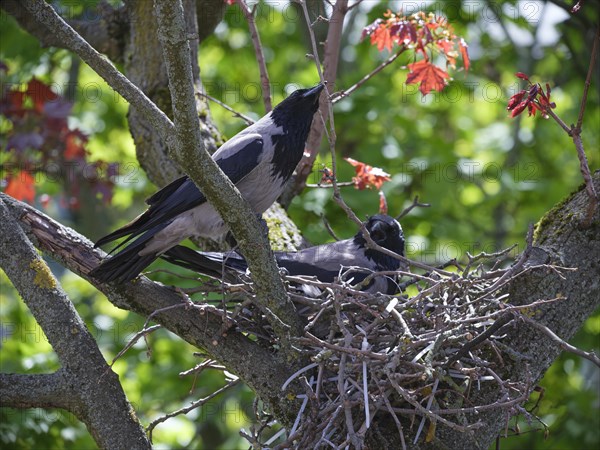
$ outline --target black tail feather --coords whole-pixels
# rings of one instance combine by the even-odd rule
[[[147,211],[140,215],[124,226],[101,238],[94,244],[95,248],[99,247],[116,240],[124,236],[131,235],[114,249],[112,251],[116,250],[118,248],[123,245],[137,235],[140,234],[140,230],[144,231],[142,227],[148,221],[148,217]]]
[[[204,253],[195,251],[185,246],[178,245],[173,247],[161,255],[161,258],[173,264],[178,265],[194,272],[231,283],[236,283],[240,281],[239,275],[244,272],[247,267],[245,261],[237,253],[231,252],[230,253],[208,252]]]
[[[90,275],[103,283],[112,282],[123,283],[134,279],[150,264],[157,259],[158,255],[153,254],[141,256],[136,252],[131,252],[129,247],[126,250],[104,261],[90,272]]]
[[[222,261],[216,261],[207,257],[202,254],[184,246],[177,245],[167,251],[161,255],[162,258],[171,263],[202,274],[216,278],[221,278],[222,270]]]
[[[138,253],[143,250],[147,242],[164,226],[160,226],[148,231],[134,241],[123,250],[111,257],[106,259],[98,266],[91,271],[90,275],[104,283],[111,282],[123,283],[134,279],[149,265],[158,258],[159,253],[152,253],[142,256]]]

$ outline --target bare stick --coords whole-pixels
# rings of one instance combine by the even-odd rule
[[[589,352],[584,351],[573,346],[562,339],[546,326],[530,318],[525,315],[520,315],[519,318],[529,324],[533,326],[542,332],[556,343],[565,351],[575,354],[588,360],[595,364],[596,366],[600,367],[600,359],[593,351]]]
[[[588,92],[591,84],[591,78],[592,78],[598,51],[598,44],[600,40],[600,27],[598,27],[595,34],[592,51],[590,62],[584,86],[580,109],[577,123],[574,129],[580,130],[583,122],[583,118],[585,110]]]
[[[247,21],[257,60],[259,67],[263,99],[265,109],[268,114],[272,109],[272,104],[270,92],[270,83],[260,36],[257,29],[254,14],[256,7],[256,5],[251,11],[245,0],[236,0],[236,2],[239,6]]]
[[[406,46],[402,45],[400,49],[393,55],[391,56],[372,71],[366,75],[348,89],[337,92],[333,94],[332,104],[334,104],[346,97],[347,97],[362,86],[365,83],[378,73],[382,71],[386,67],[392,63],[406,50]]]
[[[251,118],[235,110],[231,107],[223,102],[207,94],[202,92],[198,92],[197,95],[205,98],[217,104],[233,114],[235,116],[241,118],[247,125],[251,125],[256,122]]]
[[[182,408],[159,418],[151,422],[147,428],[148,433],[151,441],[152,441],[152,434],[155,427],[159,424],[171,418],[182,414],[186,414],[194,409],[199,407],[205,404],[212,399],[223,392],[232,387],[240,383],[242,381],[238,378],[234,379],[236,380],[232,380],[227,384],[209,395],[194,402],[190,405],[186,407]]]
[[[416,207],[430,207],[431,205],[427,203],[420,203],[419,200],[419,195],[415,196],[411,204],[407,207],[397,216],[396,215],[396,220],[400,220],[404,217],[410,213],[410,211]]]
[[[589,67],[586,78],[578,117],[577,124],[569,127],[566,124],[550,107],[545,106],[544,111],[558,123],[567,133],[571,137],[576,148],[578,157],[580,162],[580,170],[584,179],[589,200],[586,216],[582,224],[586,228],[590,226],[599,202],[598,195],[594,186],[591,173],[581,137],[582,126],[588,93],[596,61],[598,49],[598,44],[600,40],[600,27],[598,27],[594,38]]]

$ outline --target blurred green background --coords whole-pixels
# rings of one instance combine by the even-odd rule
[[[409,257],[431,263],[482,251],[491,252],[517,244],[514,254],[522,250],[527,227],[581,183],[578,160],[571,139],[553,121],[535,117],[508,118],[507,99],[525,85],[513,75],[518,71],[528,73],[534,82],[550,83],[557,114],[568,124],[576,121],[591,50],[589,43],[597,22],[598,1],[587,1],[578,15],[571,15],[565,2],[454,2],[379,2],[367,0],[349,13],[343,37],[337,89],[348,88],[389,56],[359,39],[362,28],[390,9],[411,13],[424,6],[445,16],[469,45],[471,70],[451,72],[453,79],[446,91],[422,97],[415,86],[405,86],[406,65],[414,61],[408,53],[336,106],[338,180],[350,181],[355,169],[341,159],[348,156],[389,172],[393,180],[383,186],[391,215],[397,215],[417,196],[432,207],[415,209],[403,221]],[[79,212],[66,211],[57,200],[47,204],[46,212],[94,240],[128,221],[144,209],[143,200],[156,189],[139,169],[126,120],[127,104],[90,69],[65,50],[44,49],[3,12],[0,30],[0,60],[9,67],[2,80],[3,85],[25,83],[34,76],[57,87],[76,86],[70,124],[88,133],[90,158],[119,163],[121,170],[110,208],[88,193]],[[596,449],[600,443],[600,372],[587,361],[563,354],[539,383],[546,391],[536,413],[550,428],[546,440],[542,425],[519,419],[520,435],[501,440],[501,449]],[[162,329],[148,337],[149,349],[140,341],[113,366],[144,425],[157,418],[215,390],[225,382],[222,372],[205,372],[195,381],[192,375],[181,379],[178,374],[200,362],[191,346]],[[257,67],[245,21],[237,6],[232,6],[214,34],[200,45],[200,70],[208,93],[246,114],[257,118],[264,114]],[[257,7],[257,20],[273,88],[274,104],[284,98],[294,87],[312,85],[318,80],[313,62],[304,57],[310,51],[305,27],[297,6],[284,2],[265,2]],[[155,428],[155,448],[248,448],[237,430],[251,426],[253,394],[245,387],[238,386],[196,412],[169,420]],[[42,333],[2,271],[0,365],[2,372],[42,373],[57,369],[57,360]],[[2,408],[0,412],[0,443],[6,448],[95,448],[85,428],[73,416],[57,411],[35,410],[20,411]],[[86,282],[53,263],[53,269],[97,340],[108,362],[144,324],[144,319],[117,309]],[[330,189],[307,189],[289,208],[290,215],[309,240],[317,245],[331,239],[323,225],[322,214],[341,238],[352,236],[357,230],[332,200]],[[600,116],[598,70],[594,72],[582,134],[592,171],[600,167],[599,142]],[[361,218],[378,212],[378,192],[347,187],[343,197]],[[591,316],[571,343],[589,350],[600,347],[600,313]],[[243,122],[215,104],[212,116],[227,138],[244,128]],[[312,182],[318,182],[322,165],[330,166],[330,155],[324,142]],[[56,182],[42,179],[37,193],[61,194]],[[181,279],[165,272],[151,275],[164,283],[182,285]],[[76,7],[93,9],[97,3],[91,0]],[[2,118],[0,132],[10,131]],[[310,4],[315,17],[318,3]]]

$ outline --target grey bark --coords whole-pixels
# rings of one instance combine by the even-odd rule
[[[0,219],[3,227],[0,239],[0,264],[41,327],[57,355],[62,367],[56,374],[43,375],[1,374],[0,379],[0,405],[13,407],[52,406],[65,409],[73,413],[85,424],[100,448],[115,449],[125,448],[138,449],[150,448],[149,442],[128,401],[116,375],[106,363],[94,339],[56,279],[17,223],[2,200],[0,200]]]
[[[176,291],[142,277],[134,283],[117,286],[99,284],[87,274],[106,255],[100,250],[93,248],[93,243],[72,229],[60,224],[34,208],[0,192],[0,197],[28,237],[41,251],[97,287],[118,308],[132,311],[144,317],[154,314],[153,320],[195,346],[203,349],[212,357],[227,366],[230,371],[238,375],[281,417],[285,418],[284,423],[294,419],[295,402],[287,399],[286,394],[297,393],[298,386],[293,383],[285,393],[280,389],[287,378],[303,364],[299,361],[287,360],[288,354],[276,353],[247,338],[243,333],[228,329],[224,324],[221,316],[209,307],[190,310],[190,304]],[[12,258],[18,261],[21,256],[14,252]]]

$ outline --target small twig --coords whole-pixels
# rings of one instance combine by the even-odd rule
[[[362,78],[351,87],[333,94],[332,104],[334,104],[346,97],[350,95],[359,88],[366,82],[393,62],[406,50],[406,46],[402,45],[398,51],[381,64],[368,74]]]
[[[326,184],[320,183],[316,184],[308,183],[307,182],[306,187],[313,188],[333,189],[333,184]],[[349,181],[351,182],[337,182],[338,187],[346,187],[355,186],[355,182]]]
[[[594,39],[589,66],[584,86],[578,119],[576,125],[574,129],[581,130],[586,104],[589,88],[590,87],[598,51],[598,46],[600,39],[600,27],[598,27],[595,34]]]
[[[296,341],[309,344],[313,343],[319,346],[327,348],[338,351],[342,353],[361,357],[365,357],[381,361],[385,361],[389,358],[382,354],[375,353],[369,350],[365,351],[358,349],[350,347],[345,347],[327,342],[319,339],[315,336],[310,333],[306,332],[307,338],[297,338]]]
[[[150,439],[152,442],[152,434],[155,427],[161,423],[164,422],[170,418],[177,416],[177,415],[186,414],[194,409],[199,407],[205,404],[212,399],[223,392],[232,387],[240,383],[242,381],[238,378],[230,381],[224,386],[205,397],[193,402],[188,406],[177,410],[159,418],[151,422],[146,429]]]
[[[157,330],[163,326],[160,325],[154,325],[150,327],[145,327],[134,335],[125,346],[113,359],[109,365],[107,371],[112,368],[115,362],[129,349],[135,345],[140,338],[145,336]]]
[[[328,232],[336,241],[340,241],[341,239],[337,236],[335,232],[332,228],[329,222],[326,218],[324,214],[321,214],[321,219],[325,227]]]
[[[431,408],[437,388],[439,384],[439,378],[436,378],[426,407],[427,410],[431,410]],[[423,416],[420,423],[416,435],[415,433],[415,438],[412,444],[416,444],[419,438],[423,428],[425,424],[426,418],[427,417]]]
[[[319,365],[317,364],[319,363],[311,363],[295,372],[285,381],[281,388],[282,391],[286,391],[285,390],[290,383],[296,378],[303,373]]]
[[[410,213],[410,211],[416,207],[430,207],[431,205],[427,203],[420,203],[419,200],[419,195],[415,196],[411,204],[407,207],[397,216],[396,215],[396,220],[400,221],[401,219]]]
[[[257,29],[254,14],[254,10],[250,10],[250,9],[244,0],[236,0],[236,2],[239,6],[247,21],[257,60],[259,67],[263,99],[266,112],[270,112],[272,109],[272,104],[270,92],[270,83],[260,36]]]
[[[452,356],[448,360],[445,364],[447,368],[453,363],[468,354],[468,352],[489,338],[498,330],[514,319],[514,315],[509,312],[507,312],[499,318],[490,326],[486,330],[470,341],[467,342]]]
[[[242,113],[235,110],[231,107],[223,102],[205,93],[201,92],[197,92],[196,96],[197,95],[205,98],[217,104],[233,114],[234,116],[238,117],[244,121],[247,125],[251,125],[255,123],[253,119],[247,116]]]
[[[542,332],[560,346],[564,350],[571,353],[575,354],[588,360],[595,364],[596,366],[600,367],[600,359],[596,355],[594,351],[588,352],[584,351],[573,346],[562,339],[546,326],[530,318],[525,315],[520,315],[519,318]]]
[[[550,107],[545,106],[544,111],[558,123],[572,139],[575,146],[580,163],[580,170],[586,186],[586,191],[589,198],[589,202],[586,214],[582,224],[584,228],[588,228],[591,224],[595,212],[598,207],[599,198],[594,186],[591,173],[581,137],[582,126],[589,88],[590,87],[598,51],[598,44],[600,40],[600,27],[598,27],[595,34],[593,44],[588,70],[584,86],[577,124],[569,127],[566,124]]]
[[[416,411],[413,411],[440,422],[450,428],[462,433],[473,433],[474,430],[484,425],[483,422],[479,421],[471,425],[463,426],[450,421],[433,412],[426,409],[425,407],[421,406],[419,402],[415,400],[411,394],[397,383],[394,379],[394,374],[390,373],[389,369],[385,367],[385,371],[392,386],[404,399],[414,407]]]
[[[485,290],[485,294],[483,295],[488,295],[498,289],[510,279],[514,275],[519,272],[525,263],[528,259],[531,252],[533,241],[533,226],[531,223],[528,228],[528,231],[526,239],[526,247],[524,251],[521,255],[518,261],[497,280],[492,286]]]

